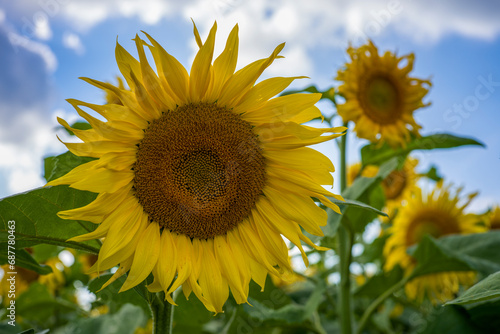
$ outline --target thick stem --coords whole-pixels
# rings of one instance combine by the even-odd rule
[[[354,236],[345,221],[339,226],[338,235],[338,239],[339,243],[338,248],[338,252],[340,263],[340,280],[339,303],[338,302],[341,329],[341,334],[351,334],[352,330],[353,310],[352,312],[351,300],[350,267],[352,256],[351,252]],[[340,149],[340,182],[341,192],[343,192],[347,186],[346,170],[347,168],[346,160],[347,150],[347,135],[341,136]],[[347,123],[343,125],[347,127]]]
[[[172,334],[173,317],[174,307],[169,302],[165,301],[163,293],[155,294],[155,298],[150,302],[150,307],[152,312],[153,324],[153,334]]]

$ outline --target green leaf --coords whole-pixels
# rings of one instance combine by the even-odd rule
[[[467,290],[459,297],[445,304],[456,304],[460,305],[471,304],[490,300],[500,298],[500,271],[487,277]]]
[[[415,251],[412,255],[417,259],[418,263],[411,275],[414,279],[416,277],[433,273],[448,271],[465,271],[473,269],[468,264],[459,258],[458,254],[447,248],[437,243],[435,239],[427,235],[426,235],[418,245]]]
[[[409,250],[410,254],[414,256],[419,263],[412,274],[415,277],[435,272],[450,271],[475,270],[483,274],[488,275],[500,271],[500,258],[498,254],[497,248],[500,243],[500,231],[491,231],[486,233],[482,233],[465,235],[453,235],[441,238],[436,240],[428,236],[424,237],[417,247]]]
[[[331,201],[339,206],[339,208],[342,206],[357,208],[364,209],[362,210],[370,211],[373,213],[387,217],[388,217],[388,215],[380,210],[362,202],[355,200],[345,199],[345,201],[341,201],[334,198],[330,198]]]
[[[52,180],[56,179],[66,174],[74,168],[82,164],[95,160],[95,158],[87,157],[79,157],[68,151],[68,152],[62,154],[57,156],[48,157],[44,159],[44,171],[45,169],[44,177],[48,182]]]
[[[23,331],[18,334],[35,334],[35,333],[34,329],[29,329],[24,331]]]
[[[437,182],[443,179],[443,177],[439,174],[436,166],[434,165],[432,165],[427,172],[422,175],[428,178]]]
[[[452,306],[446,306],[433,310],[435,311],[428,316],[428,324],[422,330],[417,333],[422,334],[482,334],[491,333],[489,332],[484,332],[473,323],[465,310]]]
[[[412,139],[405,148],[393,148],[386,144],[385,144],[380,147],[376,144],[371,144],[364,146],[361,150],[361,159],[363,165],[378,165],[394,157],[404,157],[413,150],[427,150],[447,148],[452,148],[467,145],[472,145],[485,147],[484,144],[472,138],[454,136],[454,135],[443,133],[441,134],[435,134],[424,137],[418,137],[413,136]]]
[[[0,249],[7,250],[8,235],[13,233],[15,237],[15,245],[16,249],[29,247],[42,243],[83,250],[89,252],[98,253],[99,244],[96,240],[80,243],[67,240],[75,236],[91,232],[96,228],[95,224],[83,221],[62,220],[57,216],[57,212],[83,206],[95,199],[96,194],[77,190],[64,186],[57,186],[37,189],[24,193],[1,199],[0,204]],[[15,225],[15,230],[10,229],[11,225]],[[15,224],[8,224],[13,220]]]
[[[203,326],[214,318],[213,313],[207,310],[201,301],[199,301],[197,297],[193,295],[190,296],[189,300],[186,299],[183,293],[177,295],[175,302],[179,305],[174,308],[174,318],[175,326],[174,333],[192,333],[194,334],[203,332]]]
[[[33,271],[39,274],[43,275],[51,273],[52,271],[51,267],[46,265],[41,265],[24,249],[19,249],[15,250],[9,249],[15,257],[15,266],[22,267]],[[0,253],[0,263],[1,265],[9,263],[8,254],[8,250]],[[14,269],[11,271],[15,271]]]
[[[147,315],[149,311],[149,306],[145,299],[141,297],[135,289],[131,289],[122,292],[118,292],[126,279],[126,275],[122,276],[102,290],[100,290],[104,283],[106,283],[112,276],[112,274],[103,274],[89,282],[88,288],[90,292],[94,293],[100,302],[107,304],[110,310],[110,313],[116,313],[126,304],[132,304],[141,307]]]

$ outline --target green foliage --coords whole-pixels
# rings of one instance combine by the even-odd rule
[[[447,303],[447,304],[451,304],[462,305],[471,304],[498,299],[500,298],[500,271],[490,275],[466,291],[459,297]]]
[[[20,249],[15,252],[15,265],[31,270],[37,273],[42,275],[51,273],[52,269],[46,265],[41,265],[24,249]],[[9,263],[8,258],[8,251],[0,253],[0,265]]]
[[[361,159],[363,165],[379,165],[388,160],[394,157],[404,157],[414,150],[422,150],[445,149],[468,145],[472,145],[485,147],[484,144],[474,139],[465,137],[460,137],[449,134],[444,133],[440,134],[435,134],[423,137],[413,137],[411,141],[403,148],[393,148],[386,144],[381,146],[377,144],[371,144],[364,146],[361,150]]]
[[[92,241],[81,243],[66,241],[72,237],[93,231],[97,226],[91,222],[64,220],[57,217],[57,212],[83,206],[95,199],[96,194],[77,190],[64,186],[41,188],[25,193],[5,198],[0,200],[0,249],[6,253],[9,227],[8,220],[15,219],[15,237],[16,249],[28,247],[42,243],[84,250],[90,252],[97,253],[99,245],[98,241]]]
[[[463,235],[453,235],[441,238],[436,240],[428,236],[424,237],[417,247],[409,251],[416,259],[418,263],[411,276],[415,277],[432,273],[447,271],[453,271],[474,270],[486,275],[500,271],[500,257],[498,257],[497,248],[500,243],[500,231],[493,231],[487,233]]]

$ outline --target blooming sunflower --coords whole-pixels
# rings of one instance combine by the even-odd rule
[[[99,81],[83,78],[89,83],[117,96],[121,104],[96,105],[71,99],[67,100],[93,128],[88,130],[72,130],[84,143],[64,143],[77,156],[90,156],[98,159],[79,166],[64,176],[47,184],[54,186],[68,183],[73,188],[99,193],[95,200],[85,207],[59,212],[61,218],[86,220],[99,224],[95,231],[71,239],[77,241],[105,238],[97,261],[90,271],[101,271],[120,265],[116,272],[103,288],[128,271],[128,276],[120,291],[133,288],[153,272],[154,280],[148,287],[151,292],[164,291],[168,302],[173,303],[171,293],[181,286],[187,298],[192,291],[210,311],[221,312],[230,290],[238,303],[246,303],[251,278],[263,288],[268,272],[280,276],[291,272],[287,246],[281,234],[298,247],[306,264],[307,260],[301,241],[316,249],[321,249],[303,234],[300,227],[314,235],[322,235],[321,226],[326,224],[326,214],[312,198],[339,212],[338,207],[326,196],[340,197],[325,190],[321,185],[332,184],[333,165],[327,157],[306,146],[323,142],[340,136],[345,127],[318,129],[300,124],[322,115],[315,105],[322,94],[296,94],[272,98],[297,78],[275,77],[254,84],[264,70],[278,57],[285,44],[279,45],[269,57],[254,62],[235,72],[238,49],[238,25],[232,29],[222,53],[212,62],[216,29],[215,23],[203,44],[195,25],[194,34],[199,48],[189,74],[179,62],[146,33],[147,41],[135,36],[139,59],[135,59],[117,43],[116,48],[117,64],[131,90],[127,90]],[[86,113],[81,107],[87,107],[103,116],[107,121],[103,122]],[[144,47],[150,50],[156,65],[156,73],[147,60]],[[60,123],[70,130],[68,123],[59,118]]]
[[[461,189],[457,190],[455,194],[451,193],[450,186],[444,186],[441,181],[434,190],[425,196],[418,187],[413,197],[408,198],[406,205],[402,206],[392,225],[387,231],[392,234],[388,239],[384,248],[384,253],[386,260],[384,268],[387,272],[399,264],[409,275],[416,265],[415,261],[406,251],[408,247],[419,243],[423,236],[428,235],[438,238],[452,234],[464,234],[484,232],[484,227],[477,224],[478,220],[473,214],[465,214],[464,210],[476,194],[469,195],[465,203],[458,204],[462,201],[460,197]],[[407,296],[411,299],[421,300],[426,296],[433,302],[450,300],[458,290],[460,285],[470,286],[474,281],[476,275],[472,272],[442,272],[418,277],[406,284],[405,289]]]
[[[352,62],[346,64],[344,68],[338,71],[336,79],[343,82],[339,87],[339,92],[345,99],[345,103],[338,105],[338,112],[345,122],[352,120],[355,124],[354,130],[359,138],[365,138],[373,142],[386,142],[392,146],[403,146],[410,140],[410,133],[418,134],[420,127],[413,118],[413,112],[417,109],[429,105],[422,102],[422,98],[426,95],[431,84],[429,80],[424,80],[408,76],[413,67],[414,54],[398,57],[392,53],[387,51],[383,56],[379,56],[377,47],[370,41],[368,43],[356,49],[350,46],[347,50]],[[406,61],[406,66],[400,67],[401,61]]]

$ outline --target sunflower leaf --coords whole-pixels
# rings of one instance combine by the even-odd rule
[[[79,157],[68,151],[67,152],[57,156],[48,157],[44,159],[44,177],[48,182],[52,180],[56,179],[66,174],[74,168],[82,164],[90,161],[95,160],[95,158],[87,157]]]
[[[40,264],[24,249],[15,249],[9,248],[7,251],[0,253],[0,264],[5,264],[9,263],[8,254],[14,254],[15,260],[15,266],[16,266],[31,270],[39,274],[43,275],[51,273],[52,271],[51,267],[46,265]],[[17,270],[9,270],[14,272]],[[9,250],[12,252],[14,253],[10,253]]]
[[[360,208],[383,216],[388,217],[388,215],[382,211],[365,203],[355,200],[345,199],[344,201],[340,201],[333,198],[330,198],[331,201],[339,206],[342,211],[342,206]]]
[[[415,150],[427,150],[448,148],[452,148],[467,145],[472,145],[485,147],[484,144],[472,138],[461,137],[445,133],[441,133],[418,138],[413,136],[411,141],[403,148],[393,148],[386,144],[384,144],[380,147],[376,144],[371,144],[364,146],[361,150],[361,159],[363,165],[378,165],[394,157],[404,157],[412,151]]]
[[[428,322],[421,331],[417,332],[421,334],[440,334],[444,333],[463,334],[467,334],[474,333],[478,334],[485,333],[491,333],[483,331],[472,321],[466,311],[462,308],[450,305],[448,306],[437,308],[430,314],[427,317]]]
[[[96,194],[77,190],[64,186],[57,186],[37,189],[28,192],[1,199],[0,200],[0,243],[0,251],[7,254],[9,233],[15,236],[15,246],[17,250],[39,244],[48,244],[83,250],[88,252],[97,253],[99,244],[96,240],[82,243],[66,241],[72,237],[93,231],[97,227],[93,223],[81,221],[64,220],[57,217],[57,212],[86,205],[96,198]]]
[[[487,301],[500,298],[500,272],[495,272],[497,273],[492,274],[470,288],[466,291],[459,297],[445,304],[447,305],[452,304],[464,305]]]
[[[487,275],[500,271],[500,259],[498,256],[497,248],[500,243],[500,230],[486,233],[463,235],[453,235],[441,238],[437,240],[429,236],[425,236],[417,246],[409,249],[409,253],[419,261],[411,276],[415,277],[438,272],[451,271],[461,271],[474,270]]]

